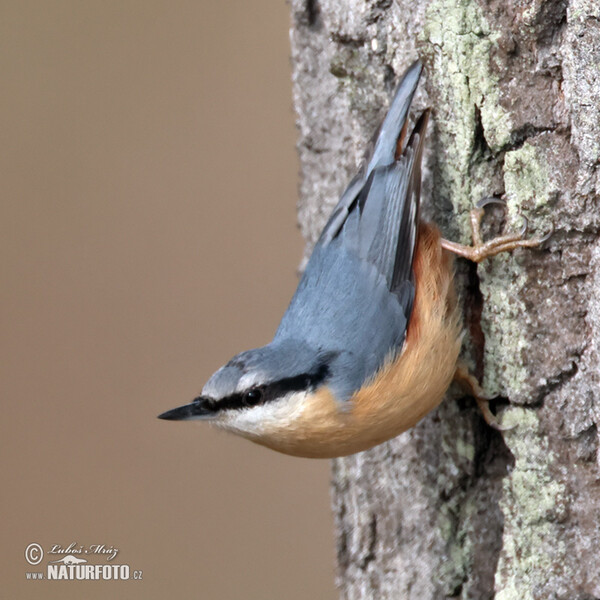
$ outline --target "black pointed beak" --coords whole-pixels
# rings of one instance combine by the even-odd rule
[[[202,419],[212,415],[215,413],[214,401],[209,398],[197,397],[192,403],[175,408],[158,415],[158,419],[178,421],[176,420]]]

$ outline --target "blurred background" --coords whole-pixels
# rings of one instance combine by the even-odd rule
[[[208,376],[235,353],[270,341],[297,283],[303,241],[296,226],[297,162],[289,66],[288,7],[283,0],[254,2],[3,2],[0,7],[1,370],[3,417],[0,421],[2,494],[1,595],[7,598],[334,599],[334,548],[328,495],[329,463],[285,457],[196,423],[171,423],[157,420],[157,413],[187,402],[197,395]],[[115,562],[143,572],[143,581],[91,582],[26,581],[26,572],[41,570],[62,555],[44,557],[39,569],[30,566],[23,557],[27,544],[39,543],[46,551],[53,546],[105,544],[120,549]],[[88,557],[91,564],[107,564],[103,557]]]

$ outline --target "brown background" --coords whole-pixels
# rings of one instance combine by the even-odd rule
[[[159,412],[191,400],[214,369],[238,351],[268,342],[294,290],[302,245],[295,214],[297,176],[288,48],[288,7],[282,2],[25,2],[2,2],[0,17],[2,235],[0,241],[2,276],[2,422],[2,529],[0,559],[3,598],[126,598],[279,599],[334,598],[332,539],[328,492],[328,463],[284,457],[198,424],[167,423],[154,418]],[[26,582],[24,548],[32,541],[43,546],[104,543],[121,549],[116,561],[143,570],[143,582]]]

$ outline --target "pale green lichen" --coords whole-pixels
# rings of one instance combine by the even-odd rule
[[[491,53],[500,34],[491,30],[478,3],[467,0],[434,0],[428,7],[423,36],[428,43],[425,48],[434,66],[429,73],[442,97],[437,110],[437,119],[440,147],[445,153],[437,158],[439,177],[435,192],[439,200],[451,200],[454,208],[452,236],[460,233],[462,243],[470,243],[469,211],[478,200],[492,193],[490,186],[497,174],[498,161],[483,160],[477,153],[478,110],[483,135],[493,154],[510,144],[512,134],[511,117],[500,105],[498,79],[491,67]],[[526,283],[525,278],[514,274],[518,272],[513,258],[503,256],[495,259],[492,274],[480,272],[485,303],[482,324],[486,338],[486,388],[493,393],[513,394],[522,388],[529,375],[523,364],[523,355],[527,346],[518,317],[526,312],[518,293]],[[521,148],[506,153],[503,167],[504,183],[508,205],[509,227],[520,227],[518,212],[525,208],[529,214],[547,203],[552,192],[543,152],[526,142]]]
[[[465,515],[461,514],[467,504],[472,506],[470,513],[474,511],[474,502],[472,497],[465,497],[463,505],[459,507],[448,503],[441,504],[436,523],[437,529],[446,545],[446,553],[445,560],[440,564],[439,581],[444,583],[445,595],[452,597],[465,579],[472,552],[472,543],[465,530]]]
[[[538,210],[548,204],[554,188],[548,170],[545,153],[533,144],[526,142],[521,148],[506,153],[503,166],[505,190],[506,197],[510,212],[514,212],[518,209]]]
[[[439,582],[443,583],[444,597],[470,598],[469,586],[465,584],[469,577],[475,552],[474,547],[479,534],[476,524],[477,516],[481,508],[478,497],[474,494],[462,494],[454,496],[454,500],[441,505],[438,514],[436,524],[439,533],[444,541],[446,553],[443,561],[439,567]]]
[[[477,154],[478,111],[480,117],[483,136],[492,152],[497,152],[511,141],[512,131],[510,115],[500,106],[498,80],[491,68],[491,52],[499,36],[490,27],[479,4],[468,0],[434,0],[428,7],[423,37],[428,43],[425,48],[434,66],[429,72],[442,96],[438,105],[437,120],[440,146],[445,152],[438,160],[439,179],[435,193],[441,200],[450,200],[454,207],[452,235],[460,234],[461,243],[470,243],[469,212],[476,202],[493,192],[490,187],[498,166],[495,161],[483,160]],[[516,281],[513,272],[505,268],[495,272],[495,278],[482,286],[486,304],[483,326],[486,339],[494,341],[487,346],[485,361],[488,365],[502,364],[504,369],[501,374],[493,369],[486,369],[486,384],[494,393],[518,390],[528,375],[522,365],[521,355],[526,345],[516,318],[523,309],[522,303],[517,300],[519,287],[525,281]],[[519,158],[519,151],[515,151],[514,156],[509,156],[506,171],[506,184],[510,202],[519,202],[522,196],[511,191],[519,189],[519,179],[523,177],[519,161],[527,159],[524,154]],[[543,181],[531,180],[533,188],[543,187]],[[512,259],[498,258],[497,263],[505,262]],[[501,309],[501,314],[492,314]],[[498,281],[499,272],[503,279]]]
[[[496,600],[525,600],[537,598],[555,564],[563,564],[567,548],[560,538],[557,524],[566,516],[566,488],[552,475],[552,466],[555,460],[546,438],[539,433],[539,422],[536,410],[519,407],[512,407],[504,413],[502,425],[516,427],[505,433],[505,440],[516,460],[511,474],[503,481],[503,496],[500,504],[504,517],[503,549],[500,556],[496,577]]]
[[[467,473],[475,456],[475,448],[470,430],[467,429],[442,435],[440,453],[448,458],[437,472],[435,489],[447,495],[449,500],[440,505],[436,523],[436,529],[441,538],[445,552],[444,560],[440,566],[438,582],[443,586],[444,596],[453,597],[462,586],[467,577],[472,559],[473,549],[473,538],[470,534],[473,516],[477,510],[476,500],[473,495],[456,490],[457,481],[462,473]]]
[[[546,151],[537,143],[525,142],[521,148],[507,152],[502,163],[502,153],[511,143],[513,134],[510,114],[501,107],[498,79],[493,70],[492,49],[500,36],[489,27],[479,3],[468,0],[432,0],[427,9],[423,49],[430,59],[429,76],[441,96],[435,106],[439,145],[435,197],[440,201],[449,200],[454,206],[453,219],[460,228],[463,243],[469,243],[468,212],[477,201],[493,192],[489,187],[502,170],[509,214],[508,229],[520,227],[519,212],[524,209],[529,217],[543,214],[556,190],[557,182],[547,168]],[[505,434],[506,442],[515,458],[515,467],[504,481],[500,507],[504,516],[503,544],[496,575],[496,599],[501,600],[536,599],[555,563],[560,565],[565,554],[564,544],[560,541],[557,523],[564,515],[566,488],[552,476],[553,458],[546,439],[538,434],[538,418],[535,410],[513,407],[505,412],[503,425],[517,424],[518,428]],[[524,365],[528,344],[523,332],[523,319],[527,312],[520,294],[527,283],[527,275],[517,266],[518,256],[502,255],[493,259],[493,267],[479,270],[484,306],[481,322],[486,341],[484,361],[485,387],[489,392],[507,394],[511,399],[526,398],[529,373]],[[440,532],[448,541],[449,563],[443,574],[443,580],[451,583],[468,573],[473,548],[470,542],[472,520],[466,506],[458,514],[454,505],[440,512],[438,524]],[[481,147],[477,134],[482,134],[490,151]],[[467,585],[460,596],[468,597]]]
[[[459,95],[463,101],[469,102],[480,110],[485,139],[492,151],[498,151],[510,141],[511,133],[510,115],[501,107],[497,77],[490,70],[491,52],[500,36],[498,32],[492,32],[479,4],[468,0],[436,0],[429,5],[424,33],[432,45],[438,49],[445,68],[440,77],[451,77],[461,89]]]
[[[501,255],[494,259],[494,271],[490,274],[484,270],[480,271],[481,288],[484,299],[482,326],[487,340],[494,342],[486,344],[485,363],[485,388],[492,393],[502,393],[512,397],[522,391],[530,375],[524,365],[524,354],[529,346],[523,336],[523,317],[528,314],[519,292],[527,286],[527,275],[516,267],[517,258],[512,255]],[[545,153],[537,147],[527,142],[521,148],[506,153],[503,167],[504,181],[508,218],[507,229],[514,230],[521,227],[519,214],[526,209],[529,218],[544,211],[554,191],[554,185],[548,171]],[[497,365],[502,365],[502,370],[497,369]]]
[[[507,146],[511,139],[512,131],[510,116],[501,106],[499,101],[498,80],[491,67],[491,53],[498,36],[489,26],[478,3],[467,0],[434,0],[428,5],[423,33],[424,50],[429,56],[431,66],[428,75],[441,96],[436,103],[436,120],[438,136],[438,179],[436,183],[435,195],[438,201],[450,201],[454,207],[452,219],[455,229],[452,234],[461,233],[463,243],[470,243],[469,212],[476,202],[493,192],[489,187],[497,169],[497,162],[482,159],[480,152],[485,151],[477,135],[483,135],[485,142],[494,154]],[[443,504],[438,517],[438,530],[446,542],[447,559],[440,575],[447,595],[454,596],[466,580],[473,561],[473,545],[476,538],[473,515],[478,507],[475,496],[461,496],[461,504]],[[524,342],[519,331],[504,327],[502,332],[485,331],[494,335],[494,347],[499,339],[498,334],[511,337],[507,353],[523,350]],[[474,446],[465,440],[454,440],[454,454],[472,462],[475,452]],[[523,381],[524,373],[521,369],[510,375],[515,386]],[[513,315],[503,313],[501,323],[514,323]],[[496,306],[506,306],[506,299],[498,298]],[[460,595],[468,594],[468,586],[464,586]],[[440,480],[439,489],[445,489],[445,481]],[[501,295],[503,287],[493,291]]]
[[[462,438],[457,438],[456,443],[455,449],[458,455],[458,456],[471,462],[474,458],[475,452],[475,448],[473,444]]]
[[[428,72],[443,96],[439,105],[438,123],[440,146],[445,149],[446,155],[440,165],[441,177],[439,194],[451,200],[457,212],[462,214],[461,231],[467,231],[467,212],[477,200],[490,193],[487,186],[491,177],[490,166],[484,161],[473,161],[476,143],[478,111],[487,145],[496,152],[509,143],[512,134],[510,116],[501,106],[499,101],[498,80],[490,69],[491,51],[498,37],[490,28],[479,5],[468,0],[435,0],[429,4],[422,36],[426,44],[424,49],[430,56],[434,67]]]
[[[524,338],[521,316],[526,313],[526,308],[518,293],[526,284],[526,275],[515,267],[515,257],[510,255],[500,255],[494,259],[494,269],[492,273],[480,272],[480,287],[484,300],[481,324],[486,341],[484,360],[484,387],[489,393],[513,397],[524,385],[528,377],[527,369],[523,365],[523,355],[528,345]]]

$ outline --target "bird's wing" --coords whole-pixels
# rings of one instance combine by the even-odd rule
[[[422,65],[417,61],[410,66],[399,84],[387,114],[375,136],[372,152],[369,153],[364,165],[345,190],[333,211],[320,236],[319,244],[327,244],[338,234],[357,198],[371,174],[376,168],[392,164],[396,155],[398,146],[402,145],[406,127],[408,112],[421,75]]]
[[[366,182],[362,184],[355,200],[346,207],[347,214],[336,226],[336,233],[331,229],[317,243],[294,296],[277,330],[274,341],[298,340],[319,351],[334,351],[345,364],[334,370],[336,380],[330,382],[338,398],[349,398],[356,389],[381,366],[390,353],[403,344],[408,326],[414,295],[412,264],[417,237],[422,150],[428,115],[427,110],[419,119],[405,148],[401,151],[402,140],[396,139],[389,163],[374,166]],[[383,157],[383,149],[376,154]],[[401,138],[402,128],[396,133]]]
[[[417,240],[420,197],[421,167],[425,131],[428,119],[429,111],[425,111],[418,120],[407,144],[400,157],[392,164],[376,168],[361,191],[338,235],[349,250],[357,253],[360,258],[374,265],[385,279],[391,292],[398,293],[403,287],[405,282],[412,282],[412,263]]]

